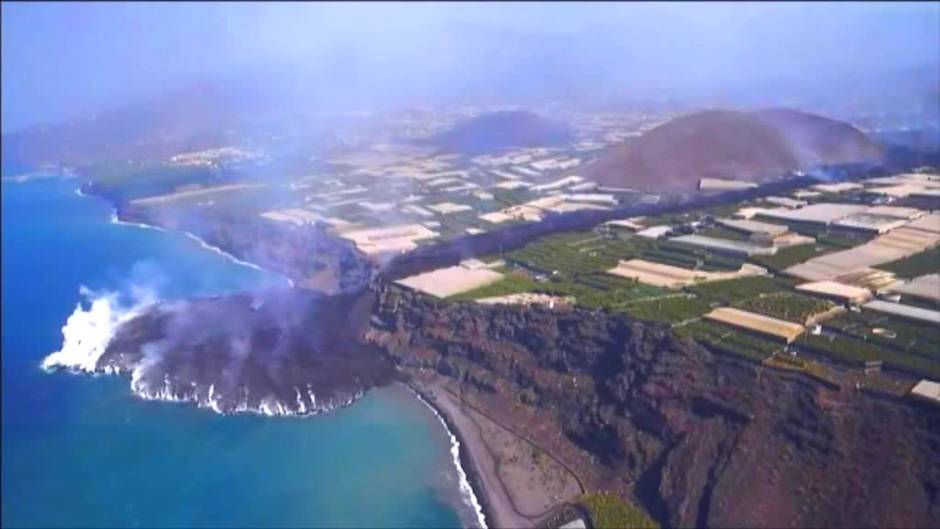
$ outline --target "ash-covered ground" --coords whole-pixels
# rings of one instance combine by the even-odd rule
[[[168,400],[192,401],[220,412],[252,411],[275,415],[316,413],[350,403],[367,389],[391,382],[394,370],[377,348],[361,341],[359,331],[367,322],[372,299],[368,293],[329,296],[296,289],[281,289],[150,305],[120,326],[95,364],[94,371],[130,374],[132,391],[145,398]]]

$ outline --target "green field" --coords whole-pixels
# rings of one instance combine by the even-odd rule
[[[681,295],[627,303],[623,305],[622,310],[634,318],[646,321],[675,323],[698,317],[712,309],[707,302],[692,295],[685,296]]]
[[[714,217],[726,217],[730,216],[742,208],[750,204],[743,202],[742,203],[730,204],[715,206],[708,208],[695,209],[681,212],[663,214],[645,217],[641,222],[642,225],[649,226],[669,224],[671,225],[680,224],[701,219],[706,215]]]
[[[822,313],[834,307],[834,302],[790,292],[776,292],[749,298],[733,304],[737,308],[784,320],[802,324],[811,316]]]
[[[914,323],[899,318],[868,312],[859,313],[847,312],[827,322],[826,327],[885,348],[926,358],[940,361],[940,328],[934,326]],[[879,332],[874,331],[879,328]]]
[[[817,354],[829,357],[838,362],[858,367],[869,361],[881,360],[885,367],[936,380],[940,377],[940,361],[909,353],[901,352],[878,343],[840,334],[828,336],[805,334],[795,342],[799,346]]]
[[[749,259],[756,264],[777,272],[823,254],[837,250],[838,248],[823,244],[804,244],[778,250],[774,255],[753,256]]]
[[[749,236],[744,232],[720,226],[714,226],[699,231],[698,234],[705,236],[738,241],[749,241]]]
[[[583,495],[578,501],[590,512],[592,527],[599,529],[658,529],[659,525],[643,511],[612,493],[597,492]]]
[[[729,326],[714,322],[707,322],[699,320],[673,329],[679,335],[693,340],[710,348],[758,362],[762,361],[783,348],[782,344],[754,335],[737,330]]]
[[[754,276],[730,280],[707,283],[684,288],[685,290],[710,301],[724,304],[728,304],[758,296],[764,294],[789,291],[790,287],[787,283],[778,278],[772,278],[765,276]]]
[[[522,274],[507,274],[504,278],[496,282],[470,291],[457,294],[448,298],[457,301],[472,300],[521,293],[538,291],[541,285],[532,279]]]
[[[912,278],[928,274],[940,272],[940,246],[935,248],[916,254],[906,258],[878,266],[877,268],[895,273],[898,277],[905,278]]]

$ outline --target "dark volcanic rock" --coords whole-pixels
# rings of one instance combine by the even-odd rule
[[[388,286],[381,291],[372,339],[386,347],[402,367],[429,367],[483,393],[508,396],[505,401],[535,404],[544,420],[550,422],[597,462],[580,467],[596,487],[618,486],[666,525],[688,527],[808,527],[937,526],[940,521],[940,410],[912,402],[878,397],[851,389],[835,390],[795,373],[775,370],[710,352],[675,336],[666,328],[636,323],[621,315],[579,310],[562,311],[441,302]]]
[[[369,388],[388,383],[393,377],[392,366],[376,347],[362,342],[360,331],[364,328],[372,298],[369,294],[327,296],[292,289],[288,290],[199,299],[157,305],[121,326],[98,362],[97,370],[131,374],[134,393],[149,398],[194,401],[222,412],[250,410],[271,414],[313,413],[347,403]]]

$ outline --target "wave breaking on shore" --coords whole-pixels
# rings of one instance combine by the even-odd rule
[[[432,405],[418,392],[409,386],[406,386],[413,395],[428,408],[441,424],[447,435],[450,441],[450,451],[458,476],[458,483],[462,498],[465,503],[473,512],[479,528],[484,529],[488,528],[483,510],[483,507],[478,498],[470,483],[466,472],[463,468],[460,455],[460,442],[439,411]]]

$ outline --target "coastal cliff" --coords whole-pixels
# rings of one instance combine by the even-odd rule
[[[389,285],[379,285],[369,339],[383,347],[402,370],[416,374],[432,370],[460,389],[462,399],[536,443],[573,471],[589,490],[613,490],[637,504],[666,526],[724,527],[729,526],[935,526],[940,519],[940,410],[916,403],[877,396],[847,388],[839,390],[795,373],[782,371],[717,354],[675,336],[668,328],[635,322],[622,315],[576,309],[554,311],[536,307],[486,306],[437,300]]]

